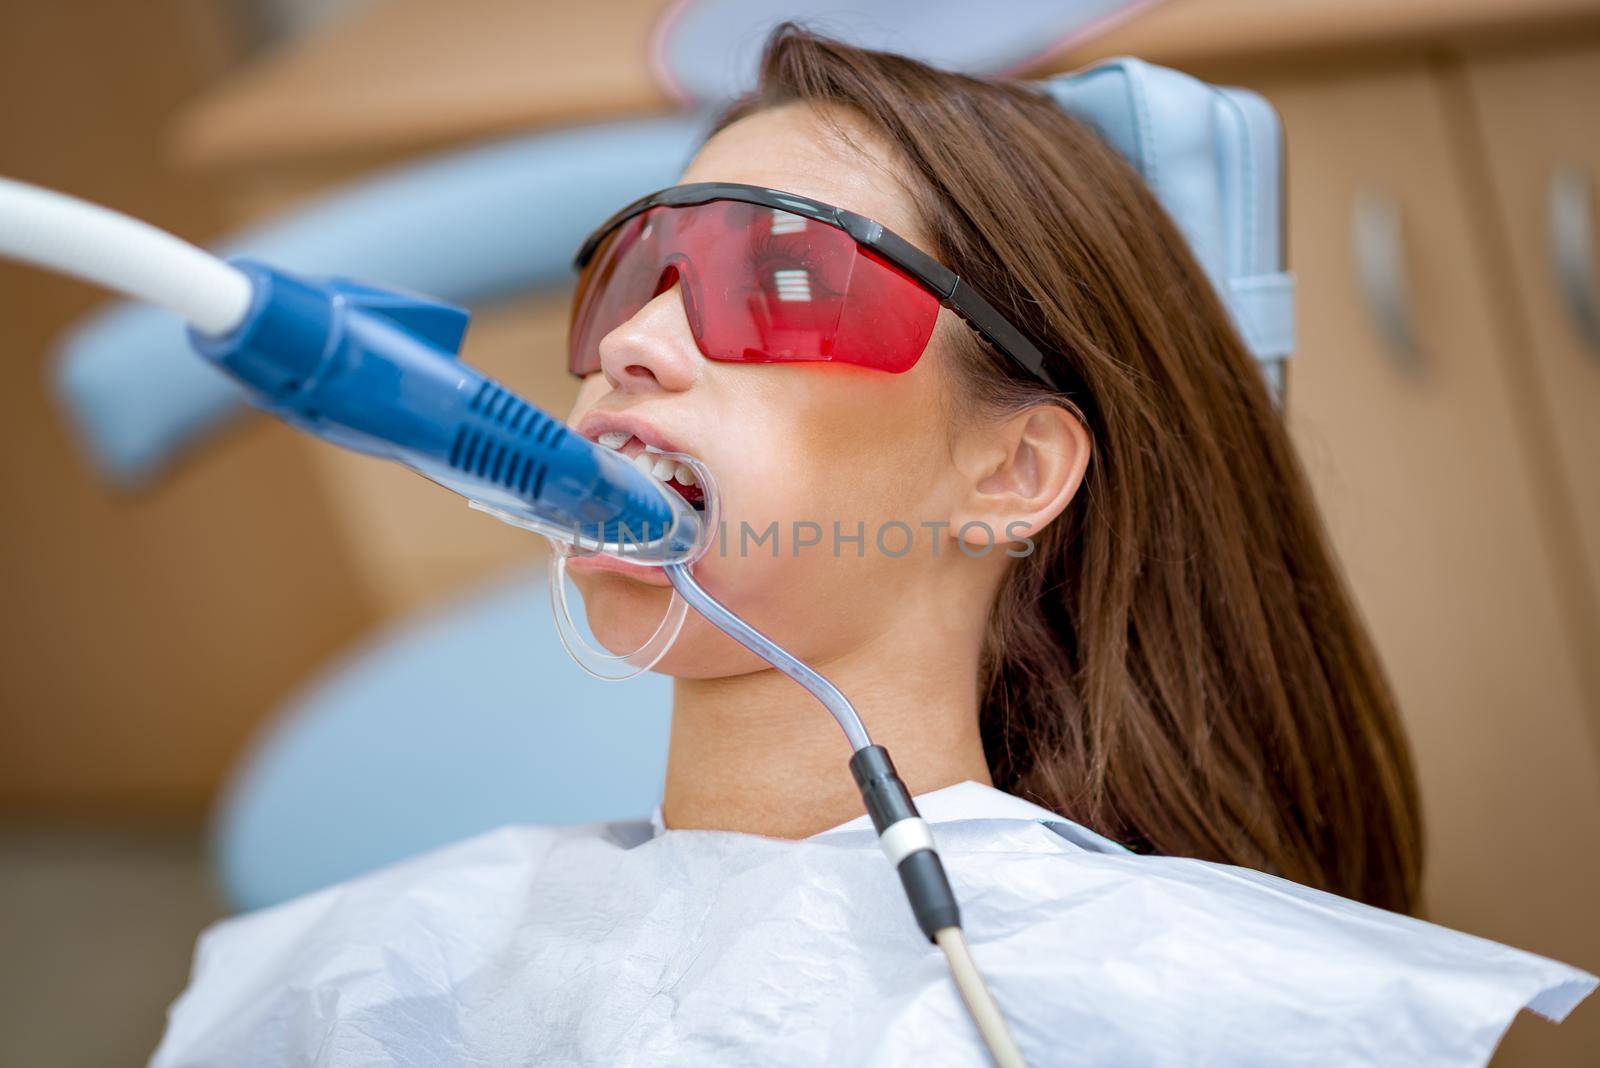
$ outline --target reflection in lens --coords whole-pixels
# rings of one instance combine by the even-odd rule
[[[774,207],[772,211],[772,218],[770,232],[775,235],[779,235],[800,232],[804,230],[807,223],[807,218]]]
[[[780,269],[773,272],[774,286],[778,300],[788,302],[809,302],[811,298],[809,272],[804,269]]]

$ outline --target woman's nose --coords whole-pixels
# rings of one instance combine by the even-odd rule
[[[698,373],[701,357],[688,322],[682,298],[681,281],[674,279],[670,287],[661,292],[630,318],[602,338],[598,347],[602,372],[614,390],[623,392],[680,391],[690,388]]]

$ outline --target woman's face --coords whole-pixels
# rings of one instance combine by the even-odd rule
[[[950,515],[953,485],[947,429],[945,349],[960,326],[943,308],[928,351],[910,371],[899,374],[831,363],[749,364],[708,360],[699,352],[687,320],[679,286],[674,285],[601,340],[601,370],[585,379],[569,422],[588,438],[632,431],[624,450],[633,454],[647,444],[696,456],[711,469],[721,493],[722,532],[695,572],[712,593],[809,663],[869,646],[903,615],[941,556],[956,552],[949,531],[928,527]],[[865,215],[927,250],[931,246],[900,183],[874,161],[893,158],[889,147],[849,116],[840,116],[858,148],[846,143],[807,105],[791,105],[754,114],[725,128],[705,145],[681,177],[683,182],[720,181],[746,183],[793,192]],[[603,561],[574,559],[569,571],[583,596],[590,626],[599,642],[616,653],[637,648],[666,612],[670,591],[658,569],[622,567]],[[751,671],[761,663],[692,612],[678,643],[656,669],[682,677],[712,677]],[[883,524],[897,520],[911,528],[910,551],[904,530]],[[887,553],[876,542],[881,529]]]

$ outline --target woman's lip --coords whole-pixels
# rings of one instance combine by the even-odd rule
[[[614,573],[646,585],[667,587],[671,585],[662,568],[626,562],[609,556],[588,553],[569,555],[566,563],[567,571],[574,573]]]
[[[593,442],[604,432],[627,432],[644,444],[663,452],[686,453],[690,452],[667,437],[664,432],[648,421],[632,414],[597,411],[591,411],[581,418],[575,428],[580,435]]]

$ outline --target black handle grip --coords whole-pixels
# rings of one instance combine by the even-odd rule
[[[937,930],[960,925],[959,907],[938,853],[933,849],[922,848],[910,853],[898,861],[897,871],[919,927],[931,943]],[[887,829],[904,820],[920,818],[915,805],[886,750],[879,746],[867,746],[851,757],[850,766],[875,829],[881,836]]]

